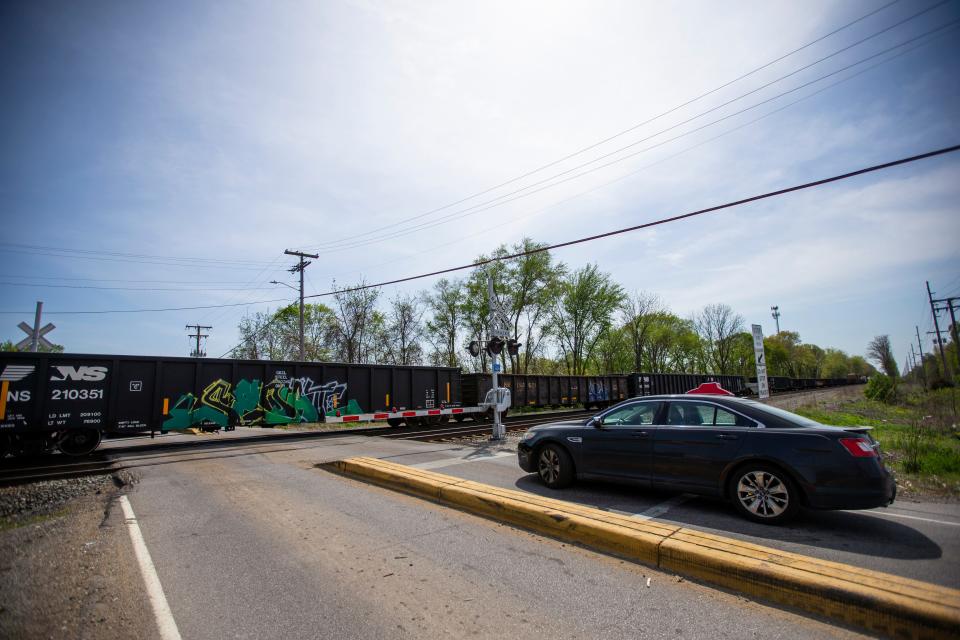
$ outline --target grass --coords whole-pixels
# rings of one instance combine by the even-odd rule
[[[51,512],[25,515],[22,514],[12,515],[0,518],[0,533],[4,533],[11,530],[16,529],[61,517],[68,513],[68,508],[62,507]]]
[[[887,404],[861,397],[823,405],[798,407],[795,412],[824,424],[840,426],[869,426],[873,428],[871,435],[879,441],[887,464],[895,471],[902,490],[907,493],[960,497],[960,436],[952,409],[951,390],[925,393],[917,389],[903,389],[897,404]]]

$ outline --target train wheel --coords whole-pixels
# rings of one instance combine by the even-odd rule
[[[87,455],[93,451],[99,446],[101,439],[101,431],[93,429],[79,429],[68,431],[58,442],[57,447],[61,453],[71,456],[82,456]]]
[[[394,428],[399,427],[403,424],[403,418],[387,418],[387,422],[389,426]]]
[[[0,459],[5,458],[9,452],[10,448],[9,441],[9,437],[5,434],[0,434]]]
[[[458,423],[460,423],[464,421],[466,417],[466,416],[462,414],[458,414],[454,416],[454,420]]]

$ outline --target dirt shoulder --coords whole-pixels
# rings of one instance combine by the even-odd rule
[[[0,596],[0,638],[78,638],[117,639],[158,637],[147,596],[120,508],[115,502],[122,484],[128,480],[100,477],[0,488]]]

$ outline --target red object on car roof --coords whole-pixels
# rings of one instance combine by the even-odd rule
[[[719,383],[715,382],[706,382],[699,385],[698,387],[687,392],[687,394],[718,395],[734,396],[735,394],[721,387]]]

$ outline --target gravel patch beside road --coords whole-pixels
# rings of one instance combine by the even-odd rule
[[[0,638],[95,638],[104,640],[158,637],[145,590],[133,553],[121,510],[115,503],[119,490],[116,484],[126,484],[129,479],[100,476],[53,481],[3,488],[0,492],[0,506],[4,514],[0,522]]]

